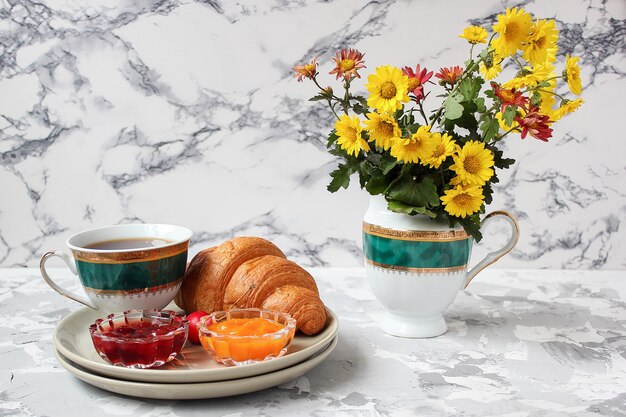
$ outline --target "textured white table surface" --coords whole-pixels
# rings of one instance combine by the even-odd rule
[[[339,344],[327,360],[304,376],[284,385],[251,394],[221,399],[190,401],[157,401],[116,395],[81,382],[57,363],[53,353],[52,332],[59,320],[81,306],[54,293],[43,281],[35,269],[0,269],[0,415],[56,416],[115,415],[121,416],[294,415],[559,416],[626,416],[626,272],[553,271],[549,270],[488,270],[477,277],[467,290],[461,292],[446,313],[449,330],[445,335],[431,339],[401,339],[385,335],[376,325],[382,310],[370,291],[362,269],[310,269],[316,278],[324,301],[340,317]],[[68,271],[56,270],[62,281],[71,282]]]

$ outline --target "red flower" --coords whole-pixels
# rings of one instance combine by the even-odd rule
[[[336,79],[343,77],[345,81],[356,77],[360,78],[358,70],[365,67],[363,59],[364,55],[355,49],[343,49],[336,54],[336,57],[332,58],[336,64],[335,68],[328,73],[331,74],[336,74]]]
[[[441,68],[439,72],[434,76],[441,80],[440,83],[442,85],[448,84],[453,85],[459,80],[463,73],[463,69],[459,66],[457,66],[448,68],[448,67]]]
[[[409,78],[409,82],[408,93],[412,92],[415,96],[416,101],[419,101],[424,98],[423,86],[432,76],[434,72],[428,72],[427,69],[421,69],[418,63],[414,73],[412,68],[407,66],[402,69],[403,74]]]
[[[546,115],[539,113],[539,108],[535,106],[530,106],[528,112],[522,117],[517,115],[515,119],[522,130],[521,133],[521,138],[524,139],[529,134],[537,139],[547,142],[552,135],[552,130],[549,126],[553,121]]]
[[[522,92],[517,91],[514,89],[504,89],[498,84],[492,81],[491,85],[496,98],[497,96],[501,103],[501,109],[500,111],[504,114],[506,107],[511,106],[524,107],[528,101],[527,97],[524,97]]]

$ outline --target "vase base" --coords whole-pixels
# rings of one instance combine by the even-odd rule
[[[389,312],[385,312],[381,324],[381,329],[388,334],[395,336],[409,338],[424,338],[435,337],[446,333],[447,329],[447,325],[443,316],[421,317],[397,315]]]

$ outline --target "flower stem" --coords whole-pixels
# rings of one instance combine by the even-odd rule
[[[566,98],[559,94],[555,92],[538,88],[536,88],[533,90],[540,92],[548,93],[558,97],[562,100],[567,100]]]
[[[328,104],[332,112],[339,121],[340,119],[335,110],[334,109],[333,103],[332,105],[330,98],[329,100],[328,98]]]
[[[518,67],[519,65],[520,70],[522,70],[524,69],[523,65],[519,60],[516,54],[515,54],[510,57],[517,63]]]
[[[429,125],[429,122],[422,105],[422,100],[421,100],[417,102],[419,109],[419,111],[422,116],[424,120],[426,125]]]
[[[350,99],[349,89],[350,85],[350,79],[345,79],[344,84],[345,93],[342,101],[342,105],[344,112],[347,116],[348,110],[350,107],[349,101]]]
[[[317,81],[315,77],[312,78],[312,79],[316,86],[323,92],[327,94],[327,92]],[[332,99],[339,101],[341,101],[341,99],[333,94],[331,96]]]
[[[520,130],[517,126],[512,128],[506,132],[501,136],[497,139],[491,142],[493,143],[497,142],[503,139],[505,136],[514,131],[520,131]]]

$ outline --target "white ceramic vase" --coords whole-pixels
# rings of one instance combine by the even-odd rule
[[[459,226],[451,230],[447,224],[434,221],[426,216],[412,216],[387,210],[387,202],[382,195],[372,196],[363,223],[363,245],[366,274],[375,295],[386,310],[381,323],[382,330],[394,336],[417,338],[438,336],[446,332],[447,328],[442,312],[451,304],[459,290],[463,290],[479,272],[512,250],[519,238],[519,227],[515,218],[507,212],[497,211],[486,215],[482,225],[497,216],[506,219],[512,230],[511,237],[501,249],[490,253],[468,272],[468,265],[474,240]]]

